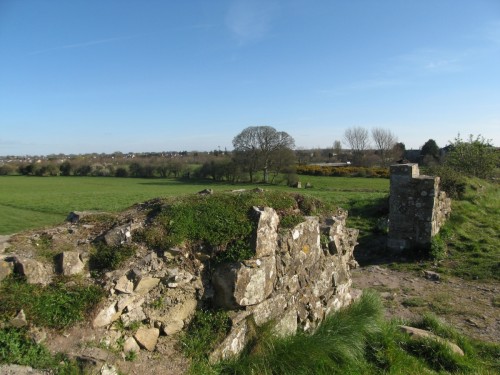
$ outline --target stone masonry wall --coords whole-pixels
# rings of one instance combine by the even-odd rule
[[[346,227],[347,212],[340,209],[325,221],[317,217],[306,217],[305,221],[290,229],[279,228],[279,216],[272,207],[254,207],[257,228],[254,237],[255,257],[245,261],[217,264],[211,263],[200,248],[178,247],[157,251],[136,243],[137,253],[119,268],[101,275],[99,282],[106,292],[106,296],[91,317],[91,325],[87,325],[88,335],[97,338],[108,347],[119,347],[124,352],[155,351],[188,327],[197,309],[209,305],[227,310],[231,321],[231,329],[226,337],[210,356],[212,362],[238,354],[255,333],[255,328],[270,322],[276,335],[289,335],[299,330],[312,332],[327,315],[352,301],[350,269],[357,266],[353,253],[359,231]],[[147,225],[147,218],[142,212],[140,205],[120,216],[116,225],[103,231],[99,227],[79,222],[85,213],[73,214],[67,224],[39,233],[16,234],[13,247],[16,251],[3,254],[5,245],[0,250],[0,281],[13,273],[25,277],[28,283],[47,285],[58,275],[77,275],[92,282],[88,266],[89,253],[95,241],[102,241],[109,246],[134,243],[135,231]],[[35,245],[41,237],[48,238],[54,247],[68,249],[57,256],[55,265],[36,255]],[[86,359],[89,355],[82,347],[65,348],[71,356]],[[90,356],[98,362],[109,361],[109,352],[100,349],[102,354]],[[28,324],[21,309],[19,316],[13,317],[10,324]],[[141,326],[135,331],[126,329],[137,324]],[[116,331],[116,323],[125,329]]]
[[[388,249],[399,251],[429,245],[432,237],[437,234],[451,212],[451,201],[439,187],[440,177],[420,175],[418,164],[410,163],[390,166],[390,203]]]
[[[260,326],[268,322],[273,321],[275,332],[279,335],[293,334],[298,330],[311,331],[330,313],[350,303],[352,299],[350,269],[358,265],[352,255],[359,231],[345,227],[347,212],[340,210],[323,224],[317,217],[307,217],[306,221],[285,233],[278,234],[279,217],[272,208],[254,208],[259,216],[256,244],[256,257],[247,261],[221,265],[216,269],[212,278],[215,291],[215,300],[219,306],[232,310],[232,329],[227,337],[211,356],[211,360],[215,361],[232,356],[240,352],[248,341],[252,326]]]

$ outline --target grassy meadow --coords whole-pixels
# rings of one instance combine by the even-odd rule
[[[238,189],[249,189],[259,186],[270,190],[299,191],[283,185],[233,184],[194,180],[98,177],[40,177],[18,176],[0,176],[0,234],[10,234],[29,229],[34,229],[54,225],[63,221],[69,212],[88,210],[116,212],[123,210],[132,205],[153,198],[195,193],[209,187],[215,191],[222,191]],[[368,203],[387,196],[390,182],[386,179],[304,176],[302,183],[310,182],[312,188],[300,191],[336,204],[348,210],[362,202]]]

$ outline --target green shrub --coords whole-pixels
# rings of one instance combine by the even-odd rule
[[[430,255],[432,259],[438,261],[444,259],[446,256],[446,244],[442,237],[439,234],[433,237],[432,236],[430,247]]]
[[[382,168],[370,167],[372,168],[360,167],[347,166],[341,167],[323,166],[315,165],[298,165],[297,168],[297,173],[300,175],[327,176],[348,177],[372,177],[389,178],[389,168]]]
[[[94,246],[93,252],[90,254],[89,265],[90,269],[100,271],[117,269],[121,265],[130,258],[136,254],[136,246],[127,244],[115,246],[109,246],[101,242]]]
[[[429,168],[429,173],[436,176],[440,176],[440,186],[442,190],[446,192],[448,196],[454,199],[461,199],[466,191],[466,181],[464,177],[456,171],[449,167],[445,165],[436,165]]]

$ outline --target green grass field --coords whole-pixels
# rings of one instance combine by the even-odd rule
[[[108,177],[48,177],[0,176],[0,234],[10,234],[25,230],[54,225],[63,221],[70,211],[93,210],[115,212],[123,210],[132,205],[153,198],[195,193],[206,188],[211,188],[217,191],[255,188],[258,184],[235,184],[216,183],[209,181],[165,179],[116,178]],[[303,192],[334,203],[348,210],[361,202],[371,202],[388,195],[389,182],[385,179],[303,176],[303,185],[307,182],[312,184],[313,188],[297,190],[283,185],[265,185],[266,189]]]

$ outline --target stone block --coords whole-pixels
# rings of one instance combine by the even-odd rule
[[[216,268],[213,275],[212,280],[215,289],[216,301],[219,305],[230,308],[254,305],[260,303],[271,294],[276,276],[276,258],[272,256],[258,259],[253,262],[239,263],[233,263],[223,264]]]
[[[258,219],[257,229],[256,230],[255,257],[258,258],[274,255],[277,247],[278,232],[277,231],[279,223],[279,217],[274,209],[267,207],[263,208],[255,207],[253,209]]]
[[[83,262],[79,253],[75,251],[67,251],[60,254],[57,258],[57,263],[58,261],[57,267],[59,272],[65,276],[69,276],[79,274],[83,272],[85,264]]]
[[[158,340],[159,334],[159,329],[155,328],[150,328],[140,327],[134,336],[135,339],[140,346],[149,351],[153,351],[155,348]]]
[[[26,278],[26,281],[31,284],[39,284],[46,285],[50,283],[52,278],[52,271],[48,266],[41,263],[35,260],[16,256],[14,259],[14,272]]]

